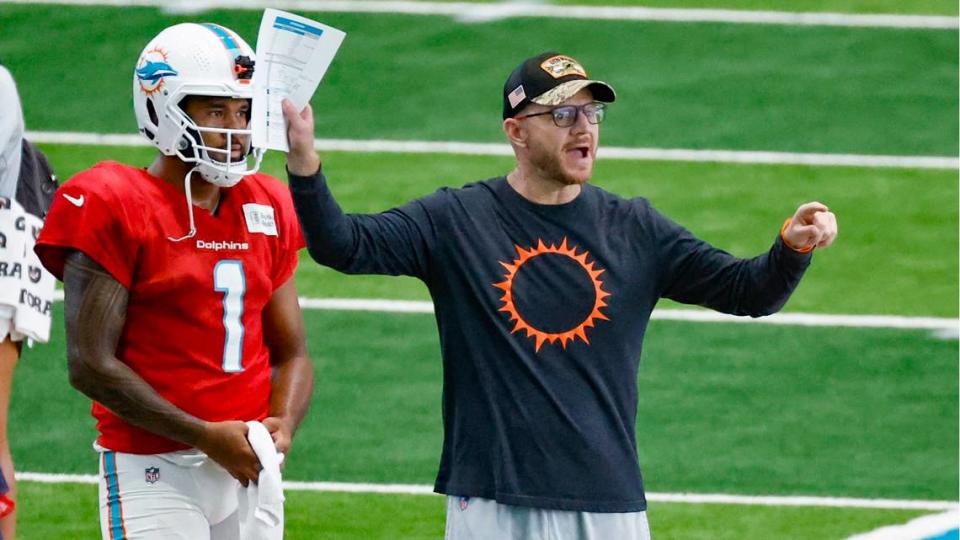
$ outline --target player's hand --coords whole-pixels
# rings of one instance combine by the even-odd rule
[[[835,215],[829,211],[828,207],[818,202],[811,202],[802,205],[798,208],[791,220],[790,224],[784,229],[782,234],[784,242],[793,249],[799,251],[806,251],[815,247],[822,248],[827,247],[832,244],[838,233],[838,227]]]
[[[293,103],[286,98],[282,102],[283,113],[288,125],[288,135],[289,151],[287,155],[287,167],[290,173],[299,176],[313,176],[320,168],[320,160],[314,148],[314,124],[312,108],[308,103],[302,111],[297,111]]]
[[[281,467],[286,463],[286,458],[289,454],[290,449],[292,442],[292,438],[293,432],[288,421],[282,417],[267,417],[262,422],[270,434],[274,442],[277,451],[284,455],[284,460]]]
[[[196,445],[199,449],[225,469],[245,487],[258,480],[261,467],[259,460],[254,452],[247,439],[248,426],[243,422],[239,421],[227,421],[223,422],[207,422]]]

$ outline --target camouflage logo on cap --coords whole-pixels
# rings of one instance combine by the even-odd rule
[[[550,58],[541,63],[541,67],[546,73],[550,74],[553,78],[558,79],[565,76],[574,75],[578,75],[584,77],[588,77],[582,66],[575,60],[569,56],[559,55]]]

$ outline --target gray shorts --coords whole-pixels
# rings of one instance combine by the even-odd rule
[[[489,499],[471,497],[447,496],[447,506],[445,540],[650,540],[650,535],[646,512],[610,513],[599,513],[543,509],[501,504]]]

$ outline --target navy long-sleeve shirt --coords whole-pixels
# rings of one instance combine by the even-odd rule
[[[661,296],[738,315],[762,316],[779,310],[797,285],[811,258],[787,248],[779,237],[767,253],[751,259],[739,259],[700,240],[655,210],[643,197],[628,200],[588,184],[571,203],[541,206],[524,198],[501,177],[453,189],[446,188],[377,215],[344,215],[319,172],[315,177],[291,177],[290,186],[311,256],[319,263],[349,274],[415,275],[427,285],[434,303],[444,366],[443,395],[444,444],[435,490],[444,494],[490,498],[505,504],[591,512],[624,512],[645,510],[646,503],[636,450],[637,377],[643,339],[652,310]]]

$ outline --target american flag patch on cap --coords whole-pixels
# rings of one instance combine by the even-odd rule
[[[509,102],[512,108],[514,108],[527,97],[524,90],[523,85],[520,85],[509,94],[508,97]]]

